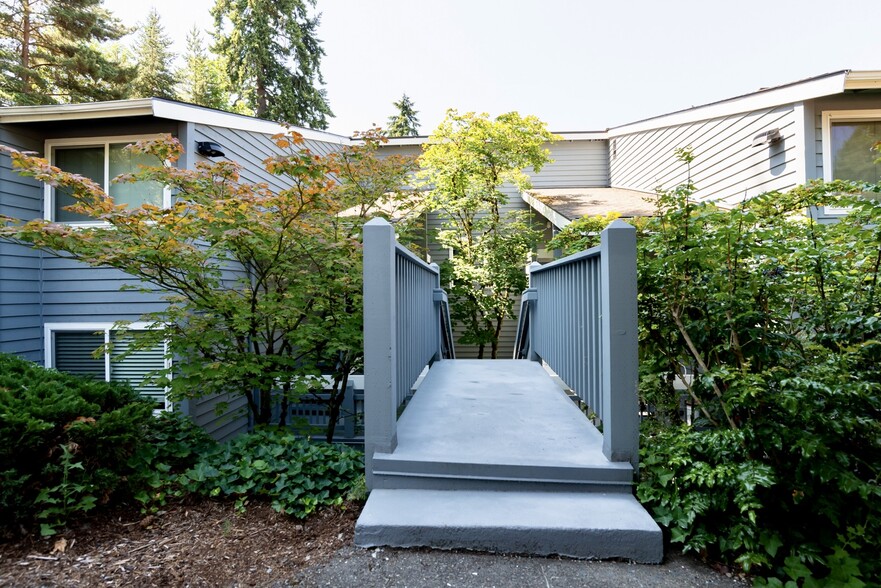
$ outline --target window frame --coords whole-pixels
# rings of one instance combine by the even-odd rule
[[[881,122],[881,109],[862,109],[860,110],[826,110],[822,112],[822,138],[823,156],[822,160],[823,170],[823,180],[829,182],[833,180],[833,160],[831,130],[832,122],[865,122],[874,121]],[[850,207],[838,207],[826,206],[822,209],[827,216],[843,216],[849,212]]]
[[[44,323],[44,367],[51,369],[55,369],[55,332],[85,332],[94,333],[103,332],[105,345],[111,343],[111,332],[120,330],[114,328],[115,322],[65,322],[61,323]],[[105,352],[103,356],[104,360],[104,382],[111,382],[111,354]],[[140,321],[130,323],[125,330],[137,331],[153,330],[150,323]],[[168,400],[169,387],[165,386],[164,408],[155,410],[154,413],[174,410],[174,404]],[[168,355],[168,342],[166,339],[163,344],[164,360],[164,369],[171,368],[172,362]]]
[[[110,177],[110,145],[119,143],[130,144],[147,139],[157,138],[161,135],[148,134],[144,135],[126,135],[66,138],[60,139],[49,139],[44,142],[44,155],[51,165],[55,165],[55,148],[99,147],[104,146],[104,180],[102,187],[105,193],[109,193],[112,177]],[[55,188],[48,183],[44,183],[43,200],[43,219],[52,222],[61,222],[66,225],[73,226],[110,226],[104,221],[99,220],[87,221],[56,221],[54,217],[55,207]],[[162,207],[168,209],[171,205],[171,190],[169,186],[164,186],[162,194]]]

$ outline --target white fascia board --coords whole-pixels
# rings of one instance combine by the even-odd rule
[[[610,137],[607,131],[573,131],[569,132],[561,132],[553,133],[561,139],[558,140],[571,141],[601,141],[606,140]]]
[[[761,91],[665,115],[612,128],[608,132],[609,138],[661,128],[669,127],[759,110],[776,106],[801,102],[815,98],[842,93],[845,89],[845,84],[849,71],[844,71],[780,87]]]
[[[153,109],[152,114],[158,118],[162,118],[181,121],[272,135],[287,133],[289,129],[296,131],[306,139],[315,140],[341,145],[350,145],[354,142],[351,138],[327,132],[293,126],[287,127],[276,122],[234,113],[230,113],[198,106],[158,99],[153,99]]]
[[[876,89],[881,88],[881,70],[863,70],[861,71],[852,71],[848,72],[845,82],[845,90]]]
[[[608,133],[604,131],[571,131],[567,132],[553,133],[561,139],[565,141],[600,141],[608,139]],[[387,146],[402,146],[423,145],[430,142],[430,136],[410,136],[406,137],[390,137],[384,145]]]
[[[429,142],[429,136],[406,136],[404,137],[388,137],[386,142],[382,145],[387,146],[398,146],[421,145]]]
[[[521,199],[537,212],[553,224],[558,229],[562,229],[572,222],[572,221],[562,215],[528,192],[525,191],[521,193]]]
[[[5,107],[0,109],[0,123],[16,123],[50,121],[67,120],[77,120],[149,115],[153,114],[153,99],[137,99],[103,102],[54,105]]]

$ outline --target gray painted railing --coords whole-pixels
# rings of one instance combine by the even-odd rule
[[[429,265],[395,242],[393,226],[381,219],[373,219],[364,225],[363,237],[365,377],[365,453],[368,488],[371,484],[373,453],[391,453],[397,445],[396,424],[398,410],[409,394],[412,386],[426,365],[438,359],[453,357],[449,312],[446,295],[440,287],[438,265]]]
[[[602,421],[604,455],[612,461],[630,461],[636,469],[638,462],[638,383],[636,251],[635,228],[617,219],[601,233],[601,246],[543,265],[535,263],[529,267],[530,287],[523,295],[514,357],[546,362]]]

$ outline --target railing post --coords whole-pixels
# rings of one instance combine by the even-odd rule
[[[615,220],[601,233],[601,283],[603,371],[602,382],[603,408],[603,454],[611,461],[629,461],[637,471],[639,455],[638,382],[637,312],[636,233],[635,228],[621,220]]]
[[[529,326],[528,335],[528,339],[529,351],[527,359],[531,361],[540,361],[540,358],[536,351],[536,342],[538,319],[538,311],[537,307],[539,303],[538,295],[538,291],[533,283],[532,272],[541,267],[540,263],[533,261],[527,266],[528,280],[528,290],[524,294],[528,299]]]
[[[391,453],[397,445],[396,426],[397,407],[396,398],[396,346],[395,239],[393,227],[384,220],[376,218],[366,223],[363,228],[363,278],[365,390],[364,409],[366,480],[368,488],[372,488],[372,463],[374,453]]]

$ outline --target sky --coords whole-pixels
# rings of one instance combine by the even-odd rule
[[[406,93],[416,105],[422,134],[431,134],[448,108],[497,114],[514,110],[538,116],[553,131],[599,130],[843,69],[881,69],[881,38],[874,29],[881,16],[879,0],[843,0],[834,7],[828,0],[603,0],[317,0],[321,21],[319,34],[325,53],[321,66],[330,107],[335,113],[328,130],[345,135],[385,123],[395,110],[392,103]],[[207,30],[213,25],[209,10],[215,0],[105,0],[105,6],[129,26],[143,21],[151,5],[156,8],[176,51],[183,54],[186,32],[195,25]]]

